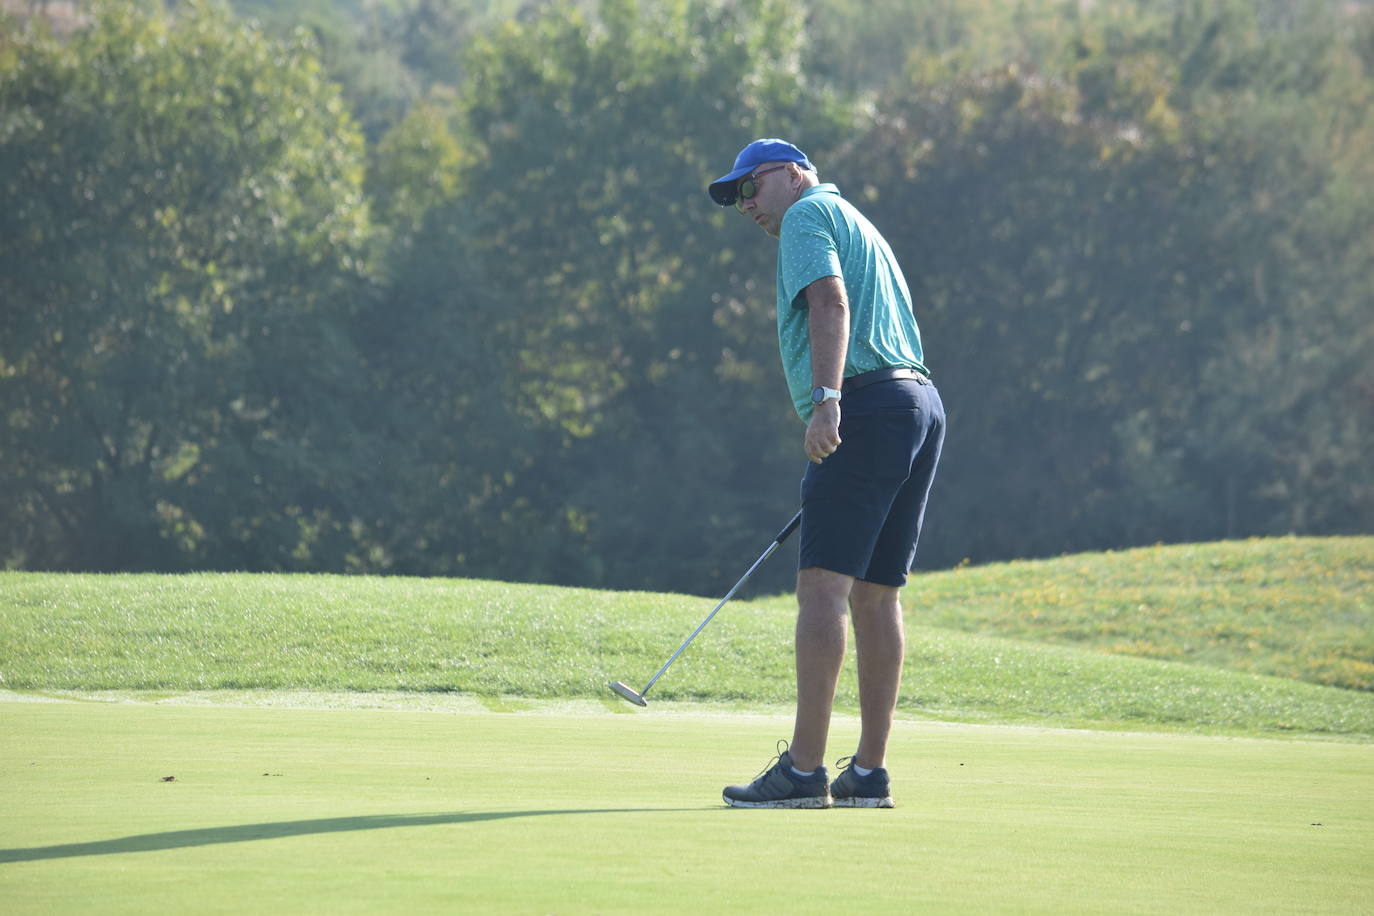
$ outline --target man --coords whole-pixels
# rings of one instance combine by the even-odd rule
[[[944,440],[945,415],[938,393],[930,382],[907,285],[891,250],[876,229],[830,184],[820,183],[813,165],[798,147],[778,139],[760,139],[742,149],[732,170],[708,187],[715,203],[736,208],[779,242],[776,293],[780,351],[791,395],[806,429],[802,447],[810,462],[803,480],[796,639],[797,706],[793,737],[770,768],[748,785],[726,787],[722,796],[730,806],[776,808],[893,807],[885,758],[905,653],[900,593],[913,563],[927,500]],[[862,726],[858,748],[832,784],[823,763],[836,684],[845,652],[850,615],[855,632]]]

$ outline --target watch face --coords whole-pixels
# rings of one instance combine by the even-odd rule
[[[812,396],[813,404],[818,405],[822,403],[824,399],[824,387],[817,387],[813,389]]]

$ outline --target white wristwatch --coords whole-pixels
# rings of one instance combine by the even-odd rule
[[[814,406],[819,406],[828,400],[840,401],[842,392],[836,389],[820,386],[814,389],[812,393],[812,401]]]

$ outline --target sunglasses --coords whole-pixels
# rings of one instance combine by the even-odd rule
[[[759,189],[757,179],[764,174],[786,168],[788,164],[784,164],[760,170],[749,175],[740,182],[738,190],[738,197],[735,203],[736,209],[743,211],[742,203],[746,200],[753,198]]]

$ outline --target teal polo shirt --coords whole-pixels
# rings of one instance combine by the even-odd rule
[[[777,318],[780,352],[791,396],[802,421],[810,421],[812,382],[806,287],[822,277],[837,276],[843,279],[850,308],[850,334],[843,376],[847,378],[873,370],[892,367],[912,367],[927,374],[919,330],[913,312],[909,290],[896,259],[877,229],[851,204],[842,198],[835,184],[821,184],[808,190],[785,212],[780,229],[776,284]]]

